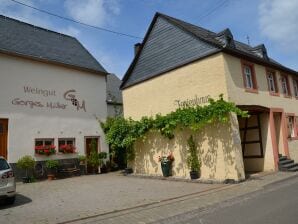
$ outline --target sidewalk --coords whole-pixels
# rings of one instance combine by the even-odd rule
[[[120,211],[98,214],[91,217],[78,220],[73,220],[65,223],[83,224],[100,223],[120,223],[134,223],[143,224],[152,222],[196,210],[200,210],[204,211],[207,207],[224,201],[260,190],[271,184],[276,184],[287,179],[297,177],[298,173],[284,173],[278,172],[276,173],[264,173],[253,175],[246,181],[242,183],[233,185],[226,185],[197,193],[165,200]]]

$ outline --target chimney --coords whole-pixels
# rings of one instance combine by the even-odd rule
[[[134,50],[135,56],[136,56],[140,49],[142,45],[141,43],[136,43],[134,46]]]

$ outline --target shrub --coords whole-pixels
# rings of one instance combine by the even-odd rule
[[[55,169],[59,166],[59,162],[56,160],[47,160],[46,163],[46,168],[51,169]]]
[[[197,148],[194,141],[193,136],[191,135],[187,142],[189,149],[188,147],[188,151],[187,164],[188,166],[191,171],[199,171],[201,167],[201,163],[198,157],[198,153]]]
[[[21,169],[24,169],[26,172],[26,176],[28,179],[28,171],[29,169],[33,169],[35,166],[35,162],[34,158],[28,155],[21,157],[17,162],[17,167]]]

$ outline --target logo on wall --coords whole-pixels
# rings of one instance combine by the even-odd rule
[[[32,109],[35,108],[47,108],[52,110],[53,109],[62,109],[62,110],[66,109],[69,104],[65,102],[55,101],[57,102],[47,101],[46,102],[40,101],[26,100],[19,98],[15,98],[10,102],[14,105],[28,107]],[[71,103],[70,105],[72,106],[78,111],[82,110],[86,112],[85,100],[79,100],[77,96],[76,90],[72,89],[71,90],[67,90],[63,95],[63,99]],[[36,88],[33,88],[28,86],[24,86],[24,93],[32,95],[37,95],[43,97],[57,97],[56,92],[56,90],[48,90]]]
[[[65,100],[70,101],[71,101],[72,105],[76,107],[77,111],[81,109],[83,109],[86,113],[85,102],[83,99],[81,103],[79,101],[76,97],[75,92],[76,94],[76,90],[69,90],[65,92],[64,95],[63,94]]]

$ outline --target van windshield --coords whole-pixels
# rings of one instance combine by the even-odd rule
[[[0,159],[0,171],[3,170],[9,169],[10,168],[7,162],[5,162],[7,161],[1,158]]]

